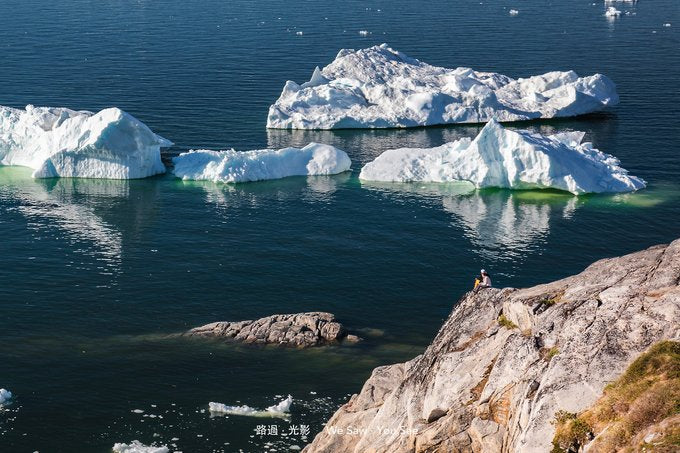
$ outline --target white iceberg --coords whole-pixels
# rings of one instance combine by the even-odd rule
[[[143,444],[137,440],[133,440],[130,444],[120,443],[115,443],[112,449],[114,453],[168,453],[169,451],[168,446],[148,446]]]
[[[344,151],[329,145],[311,143],[303,148],[286,148],[277,150],[269,149],[239,152],[234,150],[224,151],[194,150],[181,154],[173,159],[174,166],[173,173],[177,176],[186,180],[207,180],[215,182],[234,183],[285,178],[291,176],[301,176],[328,175],[341,173],[350,169],[351,160]]]
[[[34,169],[33,178],[68,177],[121,179],[142,178],[166,172],[161,160],[160,147],[172,146],[171,142],[155,134],[143,123],[129,114],[117,108],[107,108],[95,114],[87,111],[76,111],[64,108],[36,107],[29,105],[23,110],[0,106],[0,165],[12,165],[25,166]]]
[[[591,143],[582,143],[585,132],[569,132],[546,136],[525,131],[507,130],[492,118],[474,140],[464,138],[438,147],[425,149],[407,148],[388,150],[362,168],[359,178],[370,181],[399,182],[435,182],[468,181],[478,188],[491,187],[518,189],[552,188],[567,191],[573,194],[634,191],[645,187],[645,180],[629,175],[615,157],[593,148]]]
[[[608,17],[612,18],[621,16],[622,12],[614,7],[611,7],[611,6],[607,8],[605,12],[605,16]]]
[[[301,85],[291,81],[286,82],[279,99],[269,108],[267,128],[300,129],[374,128],[409,127],[457,123],[484,123],[493,117],[503,122],[559,117],[569,117],[597,111],[618,103],[618,97],[614,83],[604,75],[598,74],[582,78],[572,71],[561,72],[557,71],[526,78],[513,79],[501,74],[475,71],[469,68],[450,69],[429,65],[382,44],[362,50],[341,50],[333,62],[322,70],[316,69],[310,81]]]
[[[291,395],[288,395],[288,397],[277,404],[269,407],[264,410],[259,410],[246,405],[238,406],[229,406],[221,403],[211,402],[209,404],[209,411],[213,413],[245,416],[258,417],[269,417],[288,418],[293,399]]]
[[[0,388],[0,408],[1,408],[12,399],[13,395],[10,391],[3,388]]]

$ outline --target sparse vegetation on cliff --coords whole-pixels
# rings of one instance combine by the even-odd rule
[[[617,451],[680,451],[680,427],[677,418],[680,413],[680,343],[673,341],[663,341],[656,344],[636,359],[619,379],[607,386],[601,399],[593,406],[580,415],[567,413],[560,411],[556,416],[556,432],[553,442],[553,452],[558,453],[577,450],[595,436],[589,449],[591,453]],[[665,419],[676,418],[674,423],[664,423]]]

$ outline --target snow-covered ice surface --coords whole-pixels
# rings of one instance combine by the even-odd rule
[[[478,188],[491,187],[518,189],[552,188],[567,191],[573,194],[634,191],[646,187],[642,179],[629,175],[616,158],[593,148],[591,143],[582,143],[584,132],[567,132],[548,136],[522,131],[507,130],[492,118],[474,140],[464,138],[438,147],[425,149],[407,148],[388,150],[362,168],[359,178],[370,181],[399,182],[436,182],[469,181]]]
[[[25,166],[34,169],[33,178],[68,177],[120,179],[142,178],[166,172],[160,156],[160,147],[172,146],[171,142],[155,134],[143,123],[129,114],[117,108],[107,108],[95,114],[87,111],[76,111],[64,108],[38,107],[28,105],[25,110],[0,106],[0,165],[12,165]]]
[[[257,417],[266,417],[285,418],[289,417],[290,408],[294,399],[289,394],[288,397],[277,404],[269,407],[264,410],[259,410],[246,405],[238,406],[229,406],[221,403],[211,402],[209,404],[209,409],[211,413],[246,416]]]
[[[311,143],[303,148],[287,148],[276,150],[269,149],[239,152],[234,150],[224,151],[194,150],[181,154],[173,159],[174,167],[173,173],[177,176],[186,180],[207,180],[216,182],[231,183],[276,179],[292,176],[301,176],[328,175],[341,173],[350,169],[351,160],[344,151],[329,145]]]
[[[409,127],[456,123],[483,123],[494,117],[502,122],[574,116],[601,110],[619,102],[614,83],[604,75],[598,74],[581,78],[574,71],[552,72],[527,78],[514,79],[497,73],[480,72],[467,68],[450,69],[429,65],[382,44],[358,51],[345,49],[340,51],[334,61],[322,70],[316,69],[310,81],[300,85],[292,81],[286,83],[278,100],[269,108],[267,128],[302,129],[372,128]]]
[[[151,446],[145,445],[137,440],[133,440],[130,444],[120,443],[115,443],[112,449],[114,453],[168,453],[169,451],[168,446]]]
[[[12,393],[4,388],[0,388],[0,408],[2,408],[5,404],[9,403],[12,398]]]

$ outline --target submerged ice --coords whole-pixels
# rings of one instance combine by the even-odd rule
[[[284,418],[288,417],[293,400],[292,396],[288,394],[288,397],[277,404],[269,407],[263,410],[259,410],[246,405],[236,406],[229,406],[221,403],[211,402],[209,404],[209,409],[211,413],[259,417],[275,417]]]
[[[291,80],[286,83],[279,98],[269,109],[267,127],[301,129],[366,128],[411,127],[455,123],[477,123],[489,121],[493,116],[500,121],[516,121],[540,118],[567,117],[593,112],[618,103],[618,97],[614,83],[604,75],[598,74],[580,78],[574,71],[561,72],[557,71],[525,78],[514,79],[497,73],[481,72],[462,67],[454,69],[433,66],[414,59],[383,44],[360,50],[341,50],[333,62],[321,70],[316,68],[310,81],[299,85]]]
[[[587,142],[583,143],[584,132],[569,132],[546,136],[525,131],[507,130],[492,118],[474,140],[465,138],[433,148],[403,148],[386,151],[362,168],[359,178],[370,181],[399,182],[435,182],[468,181],[478,187],[495,187],[517,189],[552,188],[567,191],[573,194],[634,191],[646,187],[642,179],[629,175],[614,156],[600,152]]]
[[[76,111],[64,108],[38,107],[28,105],[25,110],[0,106],[0,165],[14,165],[31,167],[35,178],[69,177],[121,179],[142,178],[166,172],[160,156],[160,147],[172,146],[171,142],[155,134],[143,123],[129,114],[117,108],[108,108],[96,113],[85,111]]]
[[[174,167],[173,173],[177,176],[186,180],[207,180],[216,182],[231,183],[276,179],[292,176],[330,175],[344,172],[350,169],[351,161],[345,152],[332,146],[315,143],[311,143],[303,148],[287,148],[276,150],[269,149],[239,152],[234,150],[224,151],[194,150],[181,154],[173,159]]]

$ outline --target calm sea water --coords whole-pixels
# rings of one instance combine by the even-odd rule
[[[0,3],[0,104],[22,107],[28,103],[94,110],[116,104],[176,143],[166,157],[194,147],[250,149],[326,142],[346,150],[354,161],[353,172],[332,177],[298,178],[230,186],[176,180],[170,175],[135,181],[32,180],[28,169],[0,167],[0,385],[15,393],[15,403],[0,413],[0,452],[108,452],[115,441],[172,444],[184,452],[285,450],[310,439],[333,410],[360,386],[376,365],[410,359],[423,350],[480,267],[488,268],[498,286],[526,286],[570,275],[597,259],[629,252],[680,237],[679,95],[680,91],[680,4],[672,0],[615,5],[630,14],[608,21],[601,1],[340,1],[332,2],[296,1],[4,0]],[[475,126],[404,130],[314,132],[265,130],[266,114],[286,80],[307,81],[315,66],[328,64],[340,48],[359,48],[384,42],[428,63],[496,71],[517,77],[558,69],[605,73],[617,83],[622,103],[608,112],[581,118],[520,125],[543,132],[582,129],[597,147],[620,158],[625,168],[649,181],[649,188],[637,194],[581,197],[545,192],[480,191],[469,193],[454,185],[366,185],[357,180],[358,169],[386,149],[401,146],[433,146],[478,132]],[[361,345],[294,351],[169,338],[168,334],[216,320],[235,320],[303,310],[330,310],[367,338]],[[290,393],[295,398],[290,421],[209,416],[208,401],[266,407]],[[254,430],[260,425],[277,425],[280,435],[258,435]],[[309,436],[281,435],[300,425],[310,426]]]

